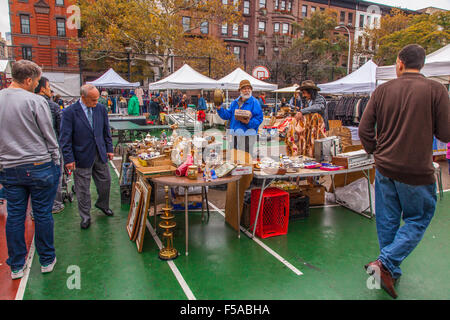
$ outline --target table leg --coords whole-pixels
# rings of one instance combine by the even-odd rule
[[[185,252],[186,250],[186,257],[188,254],[188,187],[185,187],[185,223],[186,243],[185,248],[186,246]]]
[[[237,194],[237,224],[238,238],[240,238],[240,194],[239,189],[240,179],[236,181],[237,183],[237,188],[236,186]]]
[[[370,169],[368,169],[367,172],[368,191],[369,200],[370,216],[371,220],[373,217],[373,212],[372,201],[371,194],[370,173]]]
[[[264,177],[262,187],[261,186],[261,191],[259,199],[257,211],[256,216],[254,223],[253,228],[252,238],[256,237],[255,236],[256,229],[260,211],[262,199],[265,185],[266,180]]]
[[[209,206],[208,202],[207,193],[206,186],[204,187],[205,197],[206,204],[207,216],[207,222],[209,222],[210,213],[209,212]]]
[[[154,184],[154,212],[155,232],[156,234],[157,226],[157,185],[155,181]]]

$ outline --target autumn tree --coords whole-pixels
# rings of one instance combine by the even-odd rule
[[[334,72],[334,76],[338,76],[345,73],[345,69],[336,67],[343,53],[348,51],[348,42],[347,37],[340,35],[334,35],[335,28],[338,24],[337,13],[335,10],[327,10],[314,12],[309,18],[305,18],[302,23],[293,25],[294,33],[299,37],[295,39],[290,47],[283,50],[279,61],[273,61],[272,66],[275,62],[277,68],[276,72],[278,77],[281,82],[287,84],[298,83],[306,78],[311,79],[317,82],[330,81],[330,77]]]
[[[200,28],[207,26],[208,29],[215,28],[220,24],[225,23],[231,24],[240,22],[241,15],[234,4],[223,5],[221,0],[91,0],[78,0],[81,11],[82,36],[80,42],[81,47],[87,52],[86,59],[101,59],[108,58],[122,63],[128,59],[126,52],[128,50],[132,53],[134,61],[145,61],[151,66],[161,67],[163,76],[168,75],[171,56],[192,57],[206,56],[203,63],[208,64],[209,55],[212,55],[213,70],[220,69],[216,64],[221,64],[231,56],[223,45],[219,45],[219,40],[200,32]],[[212,45],[208,53],[207,45]]]
[[[379,65],[390,65],[395,63],[399,51],[406,45],[414,43],[422,45],[428,54],[444,46],[450,42],[450,12],[439,12],[432,14],[408,15],[399,9],[393,9],[390,15],[382,16],[380,22],[380,27],[373,29],[366,27],[363,37],[365,43],[355,44],[355,53],[372,56],[375,63]]]

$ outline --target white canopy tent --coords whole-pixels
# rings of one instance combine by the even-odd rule
[[[0,60],[0,72],[5,73],[9,78],[11,75],[11,61],[9,60],[2,60],[4,59]]]
[[[426,77],[431,78],[440,82],[444,84],[450,84],[450,43],[444,47],[426,56],[425,63],[424,67],[421,69],[421,73]],[[378,67],[376,71],[376,79],[379,83],[379,80],[389,80],[397,78],[395,64],[390,66],[386,66]]]
[[[277,89],[279,87],[275,84],[270,84],[255,78],[240,68],[236,68],[235,70],[226,76],[218,80],[219,88],[226,90],[238,90],[240,81],[245,80],[243,79],[249,80],[253,88],[253,91],[272,91]]]
[[[377,65],[371,60],[370,60],[355,71],[348,75],[342,78],[332,82],[323,84],[316,85],[321,89],[321,93],[336,94],[363,93],[370,93],[374,91],[376,87],[376,75]]]
[[[130,83],[124,79],[111,68],[97,79],[86,83],[91,84],[97,87],[106,88],[111,88],[128,89],[135,88],[140,86],[139,82]]]
[[[292,86],[283,88],[275,90],[272,92],[279,93],[294,93],[299,86],[300,85],[295,84]]]
[[[210,78],[198,72],[191,67],[187,64],[184,64],[181,68],[165,78],[153,83],[149,84],[149,90],[163,90],[176,89],[185,90],[206,89],[210,89],[210,90],[218,88],[219,86],[216,80]]]

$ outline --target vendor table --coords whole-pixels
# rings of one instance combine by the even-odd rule
[[[254,225],[252,237],[255,237],[256,227],[260,211],[263,193],[264,191],[270,184],[274,179],[293,178],[301,177],[306,178],[310,177],[331,176],[333,185],[333,192],[335,192],[334,183],[334,175],[339,174],[343,174],[362,171],[367,179],[368,187],[369,205],[370,213],[368,214],[363,213],[358,213],[370,219],[374,218],[373,217],[373,212],[370,187],[370,170],[373,169],[374,165],[369,165],[350,169],[346,169],[334,171],[326,171],[318,169],[299,169],[297,173],[287,173],[283,175],[277,175],[264,173],[264,171],[253,171],[254,178],[263,179],[260,196],[258,203],[258,207]],[[266,185],[266,179],[273,179],[270,183]]]
[[[238,176],[229,176],[215,179],[211,181],[207,181],[200,177],[197,178],[197,180],[193,180],[186,177],[170,176],[165,176],[150,178],[154,184],[155,192],[157,189],[157,185],[172,186],[179,186],[184,187],[185,191],[184,195],[185,197],[185,227],[186,255],[188,255],[188,187],[200,186],[203,188],[208,186],[212,186],[224,184],[227,184],[231,182],[237,181],[237,193],[238,211],[240,202],[239,197],[239,181],[242,176],[236,175]],[[155,229],[156,231],[156,191],[155,194]],[[238,226],[240,223],[239,219],[240,215],[237,213],[238,221]],[[240,228],[238,227],[238,239],[240,236]],[[204,190],[205,195],[206,197],[206,190]]]
[[[167,125],[139,125],[130,121],[111,121],[110,124],[111,129],[118,131],[118,141],[115,148],[122,143],[131,142],[131,136],[129,140],[125,137],[127,132],[136,131],[144,131],[146,132],[154,130],[171,129],[171,126]],[[179,126],[179,128],[184,128],[183,126]]]

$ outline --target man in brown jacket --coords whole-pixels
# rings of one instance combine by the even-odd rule
[[[369,153],[374,154],[376,170],[375,187],[376,224],[380,250],[380,254],[377,260],[364,266],[369,274],[375,274],[384,290],[394,298],[398,297],[394,287],[401,275],[400,265],[419,243],[434,214],[436,202],[436,189],[432,159],[432,150],[433,136],[444,142],[450,141],[449,96],[444,86],[436,81],[427,79],[420,73],[425,61],[425,51],[420,45],[412,44],[406,46],[399,52],[396,63],[397,78],[381,85],[374,91],[360,122],[359,135],[364,148]],[[405,223],[400,227],[401,217]]]

